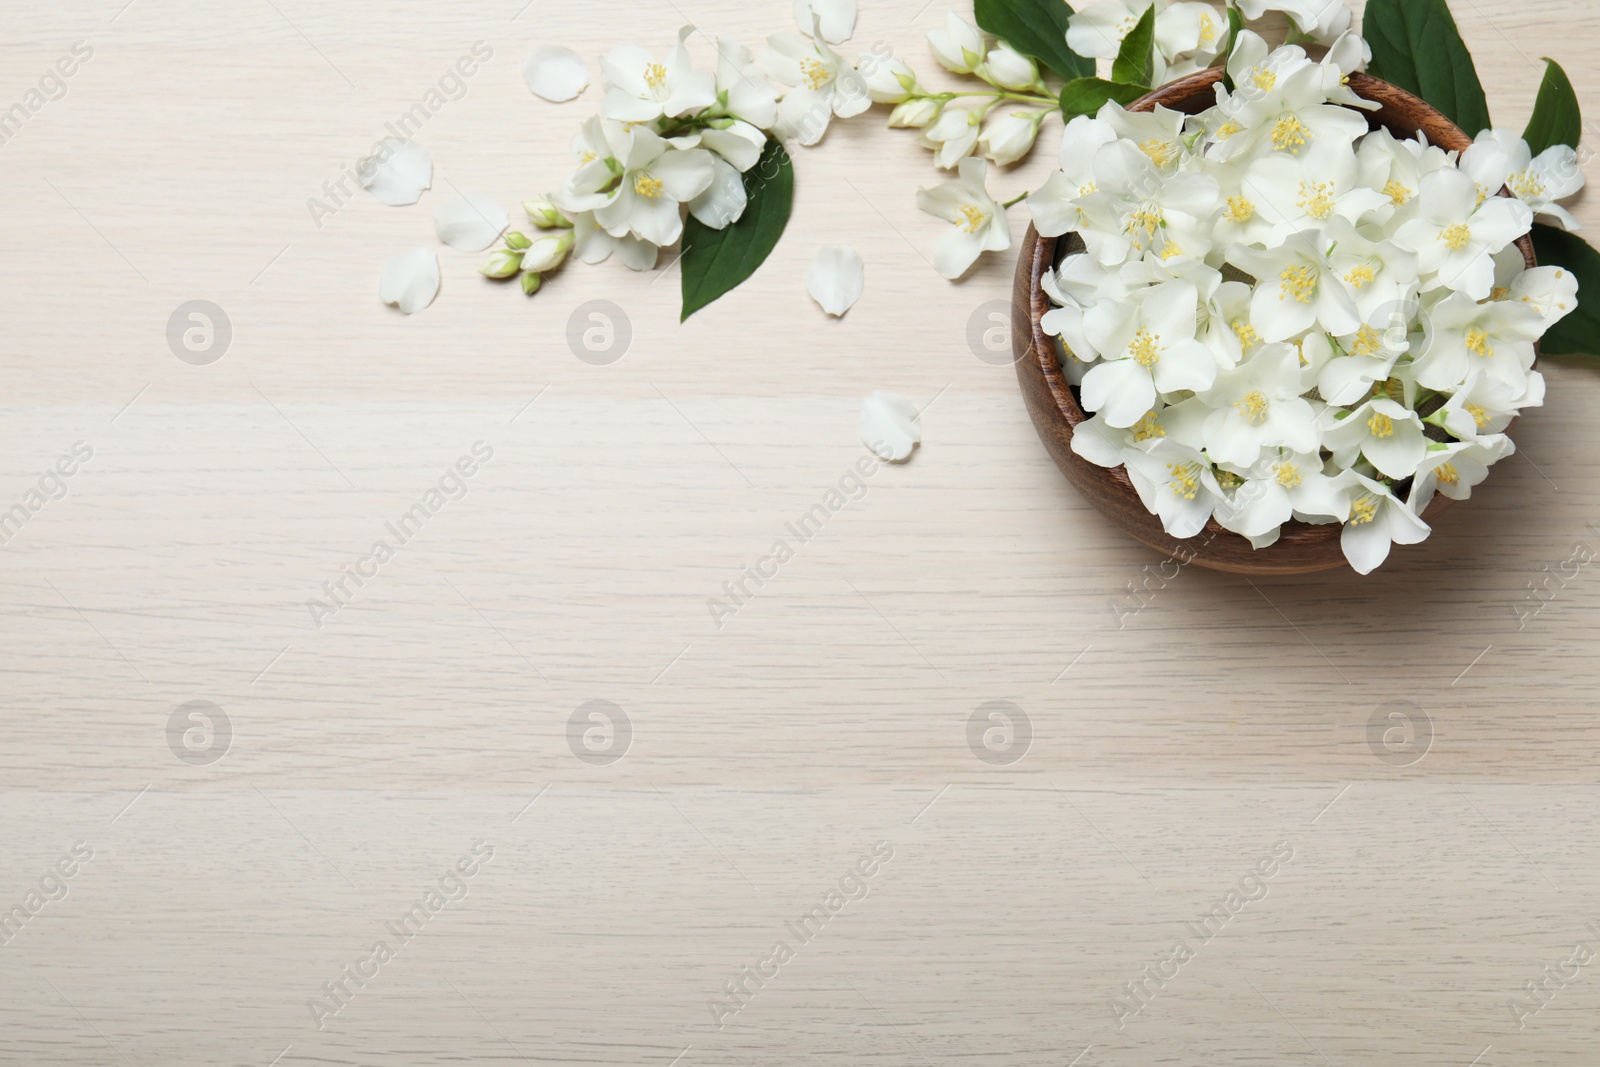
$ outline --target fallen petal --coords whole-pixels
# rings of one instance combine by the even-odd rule
[[[424,191],[431,187],[433,168],[431,158],[425,150],[414,142],[387,137],[380,144],[380,151],[360,161],[357,170],[362,186],[381,202],[390,206],[404,206],[417,203]]]
[[[920,421],[916,408],[902,395],[880,391],[872,394],[863,403],[860,425],[860,435],[863,443],[878,456],[888,462],[900,463],[909,459],[915,446],[921,441]]]
[[[394,257],[385,265],[380,284],[380,297],[384,303],[395,306],[408,315],[427,308],[434,300],[440,288],[440,275],[437,255],[429,249],[417,248]]]
[[[587,88],[590,78],[588,67],[581,55],[569,48],[555,45],[541,45],[525,58],[523,66],[525,79],[532,93],[552,102],[564,102],[574,99]]]
[[[864,288],[864,268],[862,259],[852,246],[828,246],[819,250],[808,271],[807,288],[811,296],[830,316],[841,317],[860,299]]]
[[[466,194],[454,198],[440,205],[434,215],[437,234],[444,243],[459,250],[476,252],[485,250],[496,241],[509,224],[508,213],[491,199],[474,194]]]

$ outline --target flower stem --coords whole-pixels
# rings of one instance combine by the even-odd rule
[[[1029,194],[1026,190],[1016,197],[1001,204],[1002,208],[1009,208],[1028,198]]]

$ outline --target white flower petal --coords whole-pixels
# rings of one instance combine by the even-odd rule
[[[813,29],[813,13],[825,41],[834,44],[844,42],[853,34],[857,16],[857,0],[794,0],[794,11],[797,24],[808,33]]]
[[[460,250],[473,252],[483,251],[495,242],[509,224],[508,213],[491,199],[475,194],[466,194],[451,199],[440,205],[434,213],[436,232],[443,243]]]
[[[920,419],[916,410],[909,400],[897,393],[875,392],[863,402],[859,431],[862,443],[887,462],[901,463],[909,459],[915,446],[921,441]]]
[[[385,265],[380,282],[380,297],[384,303],[395,306],[408,315],[424,309],[432,303],[440,289],[440,275],[437,255],[429,249],[417,248],[394,257]]]
[[[581,55],[569,48],[549,44],[539,46],[524,59],[523,72],[529,89],[536,95],[553,102],[567,102],[579,96],[589,85],[590,75],[587,65]]]
[[[379,201],[390,206],[404,206],[417,203],[423,192],[431,187],[433,168],[431,158],[425,150],[414,142],[387,137],[380,143],[379,152],[360,161],[357,171],[363,186]]]
[[[852,246],[828,246],[819,250],[809,269],[807,276],[807,289],[812,298],[831,316],[842,317],[861,297],[864,287],[864,267],[862,259]]]

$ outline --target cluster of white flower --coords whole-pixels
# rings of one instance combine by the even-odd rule
[[[1533,367],[1537,339],[1578,304],[1575,276],[1556,265],[1528,270],[1516,241],[1530,231],[1536,213],[1570,225],[1556,201],[1583,183],[1570,147],[1532,158],[1521,138],[1490,131],[1461,156],[1369,127],[1347,77],[1370,58],[1364,41],[1345,34],[1318,63],[1294,45],[1274,50],[1246,31],[1227,65],[1234,91],[1217,86],[1217,107],[1192,117],[1161,108],[1135,115],[1112,103],[1069,124],[1061,151],[1062,170],[1027,201],[1042,235],[1078,234],[1084,246],[1045,277],[1044,287],[1054,304],[1043,327],[1064,342],[1063,366],[1092,416],[1074,431],[1073,450],[1103,467],[1125,466],[1145,505],[1175,538],[1195,537],[1211,518],[1261,548],[1276,541],[1285,522],[1342,523],[1344,555],[1365,574],[1386,560],[1392,543],[1417,543],[1430,533],[1421,515],[1436,493],[1462,500],[1514,446],[1503,431],[1521,408],[1542,404],[1545,384]]]
[[[570,145],[579,165],[554,194],[523,204],[532,224],[552,233],[534,240],[514,231],[483,272],[495,278],[522,274],[524,291],[536,292],[543,274],[558,267],[570,253],[586,263],[599,263],[614,254],[629,268],[648,271],[656,265],[661,248],[680,241],[685,211],[711,229],[722,229],[741,218],[749,201],[744,175],[759,163],[769,139],[807,146],[818,143],[834,117],[852,117],[872,106],[866,78],[879,72],[888,60],[880,50],[862,55],[859,70],[830,47],[853,33],[856,0],[796,0],[796,17],[807,33],[782,32],[771,36],[761,64],[736,40],[718,38],[716,71],[695,70],[686,45],[690,27],[660,61],[636,45],[617,47],[600,59],[605,97],[600,114],[587,120]]]

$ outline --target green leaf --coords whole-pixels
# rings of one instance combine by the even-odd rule
[[[1121,84],[1096,78],[1081,78],[1070,82],[1063,88],[1060,99],[1061,110],[1068,121],[1080,115],[1097,113],[1107,100],[1114,100],[1126,106],[1150,92],[1145,86]]]
[[[1471,137],[1492,125],[1486,99],[1470,55],[1445,0],[1369,0],[1362,28],[1373,53],[1368,73],[1416,94],[1447,117]]]
[[[1151,87],[1154,71],[1155,27],[1155,4],[1151,4],[1135,26],[1124,38],[1118,55],[1113,64],[1112,81],[1119,83]]]
[[[1545,355],[1600,355],[1600,316],[1595,309],[1600,306],[1600,254],[1582,239],[1561,229],[1535,222],[1532,235],[1537,258],[1542,266],[1556,266],[1573,271],[1579,283],[1579,306],[1548,331],[1542,339],[1541,348]]]
[[[712,229],[690,215],[684,225],[680,262],[682,278],[682,321],[743,283],[761,266],[781,237],[791,213],[793,196],[793,166],[790,158],[778,141],[769,139],[757,163],[742,176],[749,203],[740,219],[721,230]]]
[[[1223,85],[1230,94],[1234,89],[1232,78],[1226,71],[1227,66],[1239,44],[1241,34],[1245,27],[1245,20],[1241,11],[1237,6],[1230,4],[1227,9],[1229,28],[1228,46],[1219,58],[1216,65],[1224,66]]]
[[[1550,147],[1561,145],[1576,147],[1583,133],[1580,107],[1573,86],[1561,66],[1553,60],[1546,58],[1547,67],[1538,94],[1535,109],[1524,135],[1535,157]]]
[[[979,28],[1004,40],[1018,51],[1032,58],[1057,75],[1068,80],[1095,75],[1095,61],[1073,53],[1065,43],[1068,20],[1073,13],[1072,7],[1063,0],[974,0],[974,13]]]

